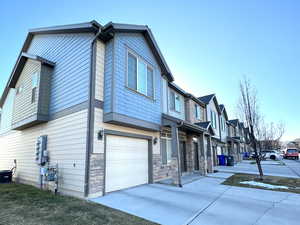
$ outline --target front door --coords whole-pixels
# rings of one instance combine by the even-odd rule
[[[181,158],[180,156],[181,163],[180,161],[181,167],[181,171],[182,173],[187,172],[187,168],[186,155],[186,146],[184,141],[180,141],[180,154]]]
[[[199,169],[199,160],[198,147],[198,143],[194,142],[194,170],[198,171]]]

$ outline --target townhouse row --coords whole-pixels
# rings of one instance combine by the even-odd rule
[[[242,152],[249,151],[249,134],[243,123],[229,119],[224,105],[218,103],[216,95],[197,97],[185,91],[174,83],[174,78],[148,26],[109,23],[103,26],[95,21],[85,23],[43,28],[30,30],[25,41],[0,101],[1,112],[0,131],[0,170],[10,168],[15,160],[17,167],[15,177],[17,181],[39,186],[41,168],[57,164],[59,173],[59,189],[60,193],[83,197],[101,196],[107,193],[143,184],[156,182],[168,179],[178,186],[182,186],[182,177],[191,174],[205,175],[212,172],[218,162],[217,155],[233,155],[236,161],[240,161]],[[43,149],[47,154],[47,160],[43,165],[36,159],[37,145],[43,140]]]

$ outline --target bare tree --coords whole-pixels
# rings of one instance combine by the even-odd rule
[[[281,147],[281,143],[280,140],[282,137],[285,131],[285,126],[283,122],[280,122],[276,124],[273,122],[269,123],[265,123],[263,120],[260,124],[260,129],[261,135],[257,137],[257,138],[259,142],[260,149],[269,150],[277,149]]]
[[[257,166],[258,168],[260,179],[263,179],[263,171],[261,165],[261,161],[260,154],[258,154],[258,141],[257,137],[261,136],[262,134],[260,123],[262,119],[262,117],[260,113],[258,104],[257,91],[252,85],[249,79],[245,78],[244,77],[244,81],[240,81],[240,97],[238,105],[239,113],[240,111],[241,118],[246,124],[249,128],[250,142],[254,150],[256,157],[255,156]]]

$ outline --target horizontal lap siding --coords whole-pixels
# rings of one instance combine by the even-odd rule
[[[112,40],[107,43],[106,44],[105,51],[105,55],[104,74],[104,113],[108,113],[112,111],[111,105],[112,103],[112,88],[113,60],[113,40]]]
[[[91,49],[91,42],[94,34],[83,33],[81,34],[49,34],[35,35],[28,50],[28,53],[38,55],[56,63],[53,72],[51,80],[51,86],[50,115],[77,104],[87,101],[88,97],[89,77],[90,71]]]
[[[115,36],[115,46],[114,51],[115,57],[114,66],[114,77],[115,87],[114,91],[116,95],[115,106],[116,104],[116,112],[127,116],[132,117],[152,123],[161,124],[161,113],[162,109],[161,98],[161,80],[162,82],[161,72],[160,68],[146,40],[142,34],[135,34],[121,33],[116,35]],[[154,93],[155,99],[150,99],[142,95],[130,90],[126,88],[127,66],[127,49],[133,51],[140,57],[153,67],[154,71],[154,86],[155,90]]]
[[[13,120],[12,122],[13,124],[21,121],[33,115],[37,114],[37,109],[38,105],[36,100],[33,104],[32,101],[32,76],[34,73],[38,73],[38,79],[39,79],[41,68],[41,63],[35,60],[28,59],[24,67],[16,85],[16,89],[22,85],[23,89],[21,93],[17,93],[15,97],[14,103],[13,116]],[[37,88],[36,97],[38,100],[39,88]]]
[[[35,145],[37,137],[43,135],[48,135],[48,148],[51,166],[58,162],[59,172],[59,187],[61,191],[81,197],[83,197],[84,187],[85,163],[86,144],[87,122],[87,110],[82,110],[82,111],[48,122],[48,123],[32,127],[23,131],[12,131],[4,135],[0,136],[0,169],[7,169],[11,168],[14,159],[17,159],[17,170],[16,177],[27,183],[33,183],[37,185],[39,177],[38,175],[39,169],[35,161]]]

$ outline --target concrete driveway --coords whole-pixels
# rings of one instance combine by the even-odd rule
[[[182,188],[158,184],[144,185],[112,193],[100,198],[90,199],[92,201],[126,212],[160,224],[169,225],[197,224],[206,225],[242,225],[246,224],[269,225],[294,225],[299,224],[300,204],[300,195],[282,192],[278,192],[247,188],[233,187],[221,185],[225,178],[232,174],[226,173],[216,173],[198,180],[186,185]]]

